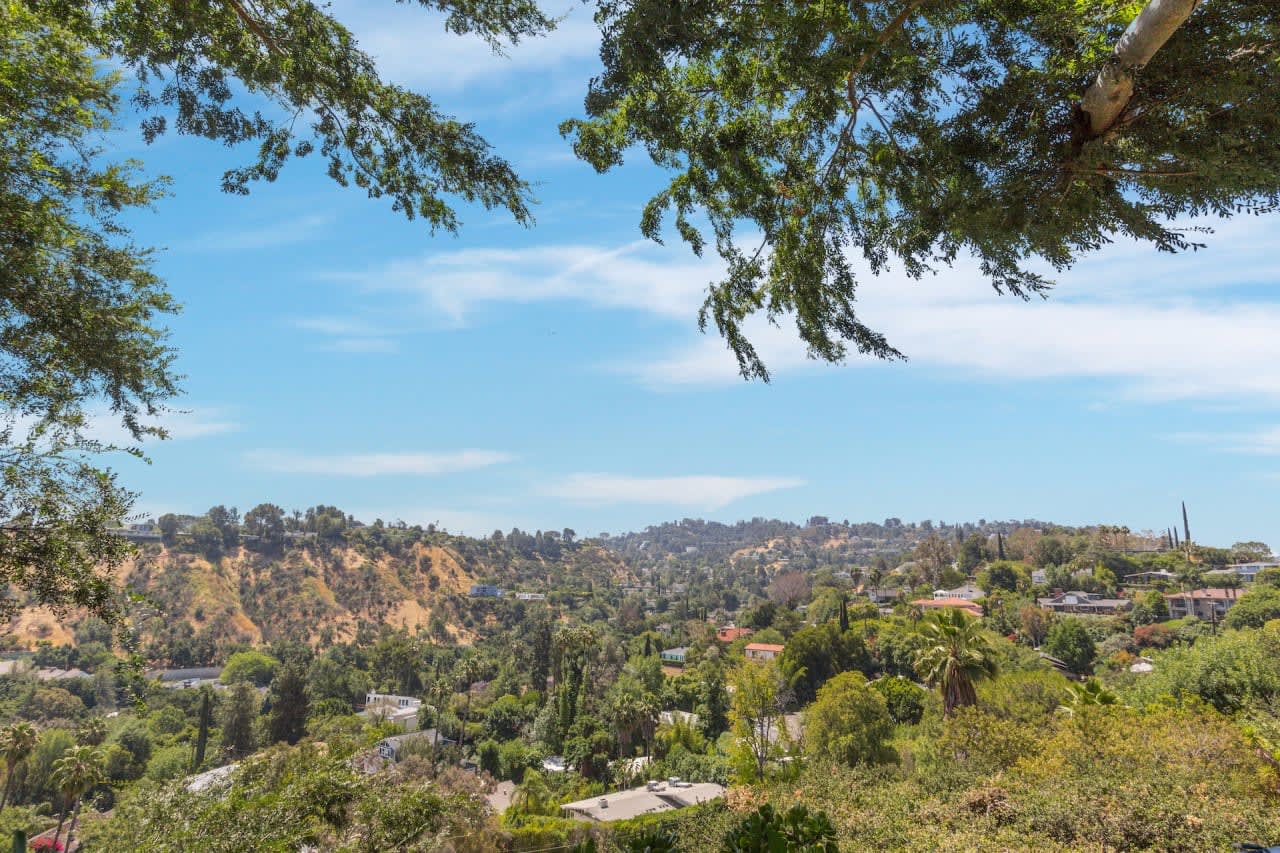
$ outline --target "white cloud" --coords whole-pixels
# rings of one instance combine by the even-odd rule
[[[678,505],[710,510],[716,510],[742,498],[804,485],[805,481],[796,478],[709,476],[636,477],[601,473],[579,473],[570,476],[546,489],[546,495],[580,502],[599,503],[632,503]]]
[[[241,427],[225,410],[213,407],[185,410],[170,410],[163,412],[156,418],[141,418],[144,424],[160,427],[167,432],[169,440],[191,440],[238,431]],[[102,406],[90,412],[85,432],[88,437],[105,444],[123,447],[137,444],[118,417]],[[158,444],[158,439],[151,439],[148,444]]]
[[[478,469],[512,461],[515,457],[510,454],[488,450],[466,449],[452,452],[416,452],[327,455],[309,455],[286,451],[258,450],[248,452],[245,456],[246,463],[254,467],[279,473],[353,477],[370,477],[392,475],[430,476]]]
[[[526,39],[505,48],[500,56],[477,36],[460,36],[445,31],[443,14],[426,10],[415,4],[392,5],[345,0],[334,4],[337,16],[354,32],[361,48],[376,60],[381,73],[389,80],[434,92],[528,78],[529,72],[537,71],[545,83],[546,73],[598,56],[600,35],[588,8],[570,5],[563,13],[564,18],[547,37]],[[577,75],[577,92],[585,92],[586,75]]]
[[[295,217],[268,224],[211,232],[195,236],[192,240],[179,244],[176,248],[199,251],[246,251],[275,248],[307,242],[316,238],[335,220],[331,214],[313,214]]]
[[[1249,431],[1223,432],[1186,432],[1170,434],[1167,438],[1178,443],[1208,445],[1225,452],[1252,455],[1280,455],[1280,425]]]
[[[388,353],[398,350],[397,335],[400,331],[391,324],[380,325],[371,321],[355,321],[344,318],[320,317],[309,317],[292,320],[292,325],[303,330],[314,332],[326,338],[324,348],[333,351],[351,353]]]
[[[860,276],[858,315],[909,357],[911,369],[925,366],[992,380],[1096,379],[1133,397],[1273,405],[1280,401],[1280,304],[1273,283],[1280,279],[1280,258],[1270,249],[1280,232],[1275,220],[1247,217],[1213,224],[1217,233],[1200,237],[1209,248],[1171,256],[1127,241],[1085,258],[1078,267],[1054,277],[1059,284],[1047,300],[1023,301],[995,294],[972,260],[963,260],[919,282],[899,272]],[[397,305],[400,317],[416,302],[423,323],[462,324],[484,304],[569,300],[601,308],[637,311],[674,320],[691,333],[681,341],[640,360],[602,366],[656,389],[740,383],[737,364],[714,330],[701,337],[692,332],[693,320],[710,283],[721,276],[719,262],[693,258],[683,246],[634,242],[611,248],[581,244],[459,250],[394,261],[347,279]],[[776,327],[754,316],[744,328],[775,376],[824,366],[809,359],[792,323],[784,317]],[[878,362],[853,354],[846,365],[865,368]]]
[[[707,285],[717,273],[715,264],[705,261],[673,260],[673,253],[648,242],[634,242],[613,249],[578,245],[544,246],[516,249],[469,249],[436,253],[420,259],[395,261],[367,273],[343,276],[367,289],[406,295],[418,303],[425,318],[455,325],[463,323],[471,312],[484,304],[499,302],[526,303],[557,300],[581,301],[598,307],[630,309],[676,318],[691,325]]]
[[[1225,299],[1224,288],[1280,279],[1280,258],[1264,250],[1265,242],[1240,225],[1240,248],[1230,239],[1212,239],[1210,248],[1194,255],[1173,256],[1117,246],[1115,267],[1109,265],[1106,253],[1058,277],[1059,284],[1048,300],[1023,301],[994,294],[972,262],[962,262],[918,283],[899,273],[862,277],[858,295],[858,315],[909,357],[911,366],[944,367],[982,378],[1027,380],[1079,377],[1112,381],[1133,396],[1156,399],[1217,399],[1274,405],[1280,401],[1280,300],[1252,287]],[[645,360],[615,367],[653,387],[700,386],[738,382],[737,364],[718,336],[711,334]],[[752,317],[744,328],[773,373],[814,368],[793,326],[784,319],[778,328]],[[847,364],[861,368],[877,362],[855,355]]]

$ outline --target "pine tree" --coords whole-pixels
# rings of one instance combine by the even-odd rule
[[[222,721],[222,746],[228,757],[238,758],[248,754],[254,749],[255,743],[253,728],[258,712],[259,702],[257,693],[250,683],[242,681],[236,684],[231,693],[231,697]]]
[[[308,702],[306,694],[306,680],[301,666],[296,663],[289,663],[283,667],[273,682],[271,707],[268,728],[270,739],[274,742],[283,741],[295,745],[305,734],[305,725],[308,713]]]

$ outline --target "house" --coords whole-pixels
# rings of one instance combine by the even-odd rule
[[[419,711],[422,705],[422,700],[416,697],[371,692],[366,695],[365,709],[359,715],[369,719],[391,723],[404,732],[413,732],[418,729]]]
[[[965,583],[958,588],[947,590],[935,590],[932,597],[936,600],[949,599],[960,599],[970,601],[975,601],[986,596],[982,589],[971,583]]]
[[[496,586],[483,584],[473,584],[470,589],[469,595],[472,597],[502,597],[505,593],[504,589]]]
[[[1124,579],[1126,583],[1133,584],[1149,584],[1157,582],[1171,582],[1177,579],[1177,574],[1162,570],[1142,572],[1126,575]]]
[[[920,608],[925,611],[938,611],[950,609],[960,610],[972,616],[977,617],[983,616],[983,607],[972,600],[955,597],[943,597],[930,599],[918,599],[911,602],[912,605]]]
[[[872,603],[879,604],[894,602],[902,598],[904,594],[904,590],[897,588],[869,588],[864,591]]]
[[[675,810],[723,797],[726,789],[717,783],[692,783],[673,778],[665,782],[651,781],[638,788],[620,791],[565,804],[560,807],[567,817],[588,821],[607,822],[631,819],[643,815]]]
[[[377,745],[378,753],[381,758],[391,761],[399,761],[405,745],[414,742],[420,742],[436,747],[441,747],[453,744],[452,740],[439,733],[435,728],[418,731],[384,738]]]
[[[158,680],[164,687],[179,688],[192,688],[207,684],[215,684],[219,682],[222,671],[220,667],[192,667],[188,668],[162,669],[149,670],[145,674],[147,678]]]
[[[43,668],[35,670],[35,677],[42,681],[60,681],[85,678],[91,677],[89,673],[77,668],[68,669],[52,668]]]
[[[1035,585],[1042,585],[1047,583],[1048,574],[1045,569],[1034,569],[1031,573],[1031,582]]]
[[[1227,565],[1226,570],[1235,572],[1245,582],[1253,582],[1260,571],[1270,568],[1280,568],[1280,562],[1249,562]]]
[[[412,708],[416,709],[421,706],[423,700],[417,697],[392,694],[384,694],[376,692],[367,692],[365,699],[366,710],[376,705],[388,705],[400,708]]]
[[[664,650],[660,653],[661,662],[665,664],[677,666],[683,666],[685,662],[687,651],[687,647],[678,647],[670,649]]]
[[[764,661],[771,660],[779,656],[784,651],[784,645],[780,644],[762,643],[751,643],[746,646],[744,651],[746,659],[756,661]]]
[[[1127,611],[1132,607],[1132,601],[1128,599],[1109,599],[1097,594],[1077,590],[1059,593],[1049,597],[1037,599],[1038,606],[1059,613],[1111,615]]]
[[[1191,616],[1207,621],[1215,622],[1221,619],[1236,602],[1240,594],[1240,590],[1217,588],[1175,593],[1164,595],[1172,618],[1176,619]]]
[[[717,640],[721,642],[730,643],[741,637],[749,636],[754,633],[754,629],[729,625],[718,629],[717,634]]]
[[[525,601],[542,601],[547,599],[546,593],[525,592],[516,592],[514,596],[516,600]]]

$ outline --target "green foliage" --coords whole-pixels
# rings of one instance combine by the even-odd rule
[[[279,661],[270,655],[258,650],[246,650],[231,655],[224,667],[220,677],[223,683],[230,685],[243,681],[249,682],[259,687],[263,687],[270,683],[279,665]]]
[[[1050,286],[1032,260],[1061,268],[1120,233],[1171,251],[1191,245],[1172,222],[1180,216],[1210,212],[1223,216],[1276,205],[1280,156],[1274,143],[1280,129],[1272,49],[1277,26],[1269,0],[1205,4],[1143,70],[1128,110],[1143,121],[1122,121],[1095,138],[1077,104],[1133,15],[1137,6],[1092,0],[1044,0],[1030,5],[974,0],[953,3],[701,4],[693,8],[649,0],[609,0],[600,6],[605,71],[593,81],[586,102],[587,118],[562,124],[578,155],[601,171],[619,165],[627,151],[643,148],[657,165],[676,174],[646,205],[641,232],[659,240],[666,216],[696,253],[713,242],[728,269],[725,279],[712,285],[699,319],[717,325],[747,376],[767,377],[767,370],[743,331],[743,320],[757,311],[774,320],[791,314],[812,357],[838,361],[849,346],[882,359],[899,355],[882,335],[864,325],[855,310],[857,254],[874,275],[895,264],[915,278],[971,253],[997,290],[1027,297]],[[741,236],[762,234],[745,248]]]
[[[1191,699],[1207,703],[1223,713],[1234,714],[1251,707],[1266,707],[1280,700],[1280,624],[1273,623],[1260,630],[1229,631],[1217,637],[1204,637],[1191,646],[1171,648],[1155,655],[1155,670],[1134,683],[1125,693],[1134,705],[1155,705],[1168,696],[1181,700]]]
[[[1096,655],[1096,645],[1086,626],[1080,619],[1069,617],[1057,621],[1049,630],[1043,645],[1044,652],[1062,661],[1075,673],[1085,673],[1090,671]]]
[[[896,760],[897,756],[887,742],[893,731],[893,723],[884,696],[869,685],[861,673],[848,672],[835,676],[820,688],[816,700],[804,710],[804,742],[806,754],[816,759],[833,761],[849,765],[885,763]]]
[[[798,629],[787,641],[779,662],[781,669],[795,693],[796,700],[802,704],[813,701],[820,687],[834,676],[852,670],[869,670],[871,661],[861,636],[852,630],[842,632],[835,621]]]
[[[1224,625],[1229,628],[1259,628],[1269,621],[1280,618],[1280,587],[1268,586],[1258,586],[1243,595],[1228,611],[1224,620]]]
[[[939,687],[943,697],[944,715],[950,717],[957,708],[976,704],[975,681],[995,676],[997,669],[994,650],[979,621],[957,609],[947,609],[922,625],[920,633],[925,643],[916,656],[916,669],[930,685]]]
[[[494,828],[480,800],[461,794],[450,794],[428,783],[396,780],[386,773],[364,775],[350,765],[348,755],[334,754],[314,744],[297,747],[276,747],[240,764],[226,787],[204,792],[191,792],[179,785],[160,786],[144,783],[120,799],[110,820],[86,828],[86,840],[94,849],[176,851],[195,849],[226,852],[242,850],[285,851],[309,846],[322,851],[391,850],[424,853],[445,849],[449,838],[470,838],[468,852],[496,847]]]
[[[1013,592],[1025,590],[1030,584],[1030,573],[1025,564],[1006,560],[989,563],[977,576],[977,585],[989,594],[999,590]]]
[[[766,804],[744,819],[727,834],[721,846],[721,853],[838,853],[835,830],[826,814],[819,812],[812,812],[804,805],[796,805],[781,814]]]
[[[309,706],[306,691],[306,684],[302,665],[290,662],[282,668],[272,683],[268,721],[268,737],[274,742],[297,743],[304,735]]]
[[[914,725],[919,722],[924,712],[928,693],[909,679],[898,676],[884,676],[870,684],[884,698],[887,710],[894,723]]]
[[[6,521],[6,535],[0,538],[0,579],[59,611],[81,606],[114,625],[122,613],[109,576],[132,549],[105,531],[126,516],[131,498],[99,464],[102,453],[113,448],[89,434],[87,404],[104,405],[134,441],[164,432],[146,423],[177,390],[160,318],[175,311],[174,303],[150,269],[148,253],[132,244],[120,218],[130,209],[149,206],[160,194],[160,186],[137,178],[137,163],[103,163],[100,141],[112,126],[120,75],[99,69],[92,49],[67,15],[45,5],[4,0],[0,21],[0,189],[0,253],[6,282],[0,297],[0,335],[4,357],[0,373],[0,395],[10,416],[0,430],[0,458],[3,462],[0,514]],[[6,619],[23,603],[22,596],[5,596],[0,612]]]
[[[759,663],[747,662],[738,667],[731,676],[732,696],[731,720],[735,746],[733,757],[735,770],[741,778],[758,780],[764,778],[769,761],[781,755],[783,738],[782,719],[787,700],[786,682],[775,659]]]

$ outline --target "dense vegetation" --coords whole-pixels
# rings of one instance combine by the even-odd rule
[[[101,620],[79,619],[68,642],[37,641],[30,665],[84,669],[90,676],[45,682],[22,670],[0,681],[0,710],[14,722],[2,739],[10,766],[5,821],[41,828],[63,821],[101,849],[183,849],[175,823],[209,840],[210,849],[366,849],[374,843],[407,849],[526,850],[581,844],[611,851],[666,835],[676,851],[719,851],[740,825],[767,835],[797,801],[826,817],[838,850],[1011,849],[1203,850],[1280,837],[1280,572],[1263,572],[1221,623],[1169,619],[1160,587],[1129,588],[1118,578],[1136,571],[1167,569],[1166,590],[1229,582],[1217,567],[1270,552],[1261,542],[1214,549],[1108,527],[1070,529],[1037,523],[843,525],[816,518],[803,526],[760,520],[731,527],[688,521],[635,534],[580,540],[573,531],[497,534],[478,541],[432,529],[360,523],[329,506],[292,514],[264,504],[243,516],[219,506],[203,517],[162,518],[123,578],[150,599],[133,614],[140,647],[155,665],[218,664],[217,689],[164,687],[132,676]],[[666,776],[730,785],[726,800],[616,824],[593,825],[560,817],[559,804]],[[421,698],[416,723],[437,733],[406,741],[388,764],[374,747],[398,729],[379,714],[356,716],[370,690]],[[1134,597],[1135,607],[1115,617],[1063,616],[1040,608],[1035,599],[1053,584]],[[926,618],[909,600],[966,577],[986,589],[982,622],[956,611]],[[221,631],[215,601],[252,620],[255,637]],[[543,594],[538,600],[469,595],[472,581]],[[501,780],[517,784],[509,808],[494,813],[481,797]],[[752,664],[742,654],[748,641],[786,644],[778,659]],[[190,774],[233,764],[231,775],[196,791],[184,787]],[[859,591],[874,584],[906,593],[893,607],[878,608]],[[730,621],[755,631],[720,642],[715,628]],[[392,624],[407,599],[421,607],[417,623]],[[659,651],[684,647],[683,667],[663,666]],[[1083,678],[1077,681],[1047,664],[1036,645]],[[73,755],[82,769],[70,785],[66,766]],[[1142,657],[1152,672],[1129,670]],[[168,606],[187,618],[164,619]]]

